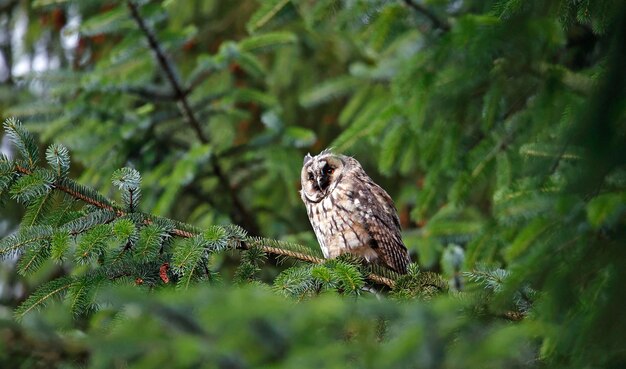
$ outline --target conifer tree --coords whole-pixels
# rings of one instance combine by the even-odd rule
[[[626,7],[619,1],[425,1],[419,0],[317,1],[279,0],[257,1],[90,1],[15,1],[0,4],[0,60],[0,114],[4,120],[0,174],[0,260],[0,367],[42,368],[283,367],[549,367],[562,368],[622,367],[626,361],[625,321],[622,317],[626,263],[626,70]],[[356,157],[395,200],[403,225],[403,238],[415,260],[403,276],[346,255],[334,260],[322,259],[297,192],[302,155],[328,147]]]

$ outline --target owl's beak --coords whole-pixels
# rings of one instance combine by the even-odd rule
[[[316,180],[317,186],[318,184],[318,189],[321,191],[323,191],[321,180],[321,177],[317,177]]]

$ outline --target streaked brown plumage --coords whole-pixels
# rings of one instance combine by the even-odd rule
[[[357,160],[351,157],[334,154],[329,150],[325,150],[313,158],[310,154],[305,155],[301,176],[302,188],[300,192],[307,209],[308,216],[325,257],[333,258],[347,252],[361,256],[369,262],[379,262],[400,273],[405,273],[410,259],[400,234],[400,225],[396,209],[390,196],[367,175]]]

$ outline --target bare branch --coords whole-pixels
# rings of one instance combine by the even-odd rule
[[[187,96],[191,89],[184,89],[178,79],[173,66],[167,58],[154,34],[148,27],[139,13],[137,5],[131,0],[127,0],[127,5],[131,13],[132,17],[146,37],[151,48],[161,68],[164,72],[174,92],[180,110],[185,120],[190,124],[199,140],[204,144],[210,143],[208,137],[205,135],[197,118],[190,106]],[[230,182],[218,162],[216,156],[213,155],[210,160],[212,169],[219,181],[221,186],[227,191],[234,207],[233,220],[246,228],[249,233],[256,235],[261,233],[255,220],[249,213],[239,198],[235,189],[231,186]]]
[[[183,89],[177,77],[173,67],[167,58],[155,36],[151,30],[147,26],[140,14],[136,4],[132,0],[128,0],[127,5],[131,13],[132,17],[146,37],[150,47],[153,51],[161,68],[164,72],[173,90],[181,112],[186,120],[193,128],[199,140],[203,143],[208,143],[209,141],[202,130],[200,124],[193,113],[188,102],[187,97],[188,92]]]

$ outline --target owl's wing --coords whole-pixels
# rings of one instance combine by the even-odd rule
[[[360,192],[366,196],[360,196],[357,207],[360,218],[360,223],[364,225],[371,238],[370,245],[386,265],[400,273],[406,273],[408,264],[410,260],[407,249],[402,240],[400,222],[392,199],[384,190],[370,179],[365,187],[369,190]]]

